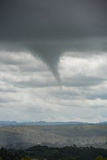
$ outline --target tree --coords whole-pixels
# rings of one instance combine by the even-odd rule
[[[99,156],[95,158],[97,159],[95,160],[103,160],[105,159],[101,156]]]
[[[32,160],[30,157],[26,156],[27,157],[22,157],[21,160]]]

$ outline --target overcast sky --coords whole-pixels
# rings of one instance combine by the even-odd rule
[[[30,121],[37,121],[41,120],[50,121],[75,121],[92,122],[107,121],[107,46],[107,0],[37,0],[0,0],[0,114],[0,120],[5,121],[3,120]]]

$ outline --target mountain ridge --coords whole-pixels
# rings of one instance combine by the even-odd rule
[[[105,124],[106,126],[107,122],[107,121],[100,122],[96,123],[84,122],[75,121],[61,122],[62,121],[58,122],[59,121],[53,122],[42,121],[28,122],[24,122],[10,121],[0,121],[0,126],[24,126],[22,125],[27,126],[34,125],[34,126],[38,125],[36,126],[48,126],[63,125],[80,125],[84,124],[82,125],[88,124],[86,125],[90,124],[88,125],[92,124],[91,125],[101,124]]]

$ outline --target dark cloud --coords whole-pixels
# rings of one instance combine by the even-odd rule
[[[59,59],[62,53],[66,51],[80,51],[107,50],[107,2],[106,0],[71,0],[73,1],[67,0],[56,0],[58,1],[52,0],[31,0],[33,1],[27,0],[0,0],[0,45],[1,49],[20,50],[30,50],[34,56],[37,55],[48,65],[50,69],[53,73],[57,80],[60,81],[58,70],[58,65]]]
[[[107,28],[106,16],[107,12],[106,10],[107,6],[107,4],[106,0],[93,0],[95,1],[89,0],[76,0],[78,1],[72,0],[73,1],[67,0],[60,0],[56,1],[50,0],[42,1],[44,0],[37,1],[39,0],[9,0],[11,1],[5,0],[1,0],[0,3],[0,10],[1,14],[0,18],[2,23],[0,28],[1,34],[0,33],[1,40],[5,40],[27,41],[32,40],[57,38],[62,39],[76,37],[97,36],[107,36],[106,28]]]

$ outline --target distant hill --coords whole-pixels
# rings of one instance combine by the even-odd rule
[[[77,123],[79,122],[73,123],[69,123],[57,122],[59,123],[38,122],[37,126],[35,123],[37,122],[30,122],[26,124],[22,123],[21,124],[16,122],[10,122],[12,123],[7,123],[3,125],[3,122],[0,128],[0,147],[6,147],[11,148],[9,147],[20,148],[27,148],[36,145],[41,144],[39,145],[53,146],[57,147],[72,146],[75,144],[78,146],[89,146],[98,147],[107,148],[107,125],[99,124],[91,124]]]
[[[54,126],[59,125],[75,125],[86,124],[90,124],[92,123],[80,122],[74,122],[76,121],[72,122],[48,122],[44,121],[30,122],[23,122],[9,121],[0,121],[0,126],[24,126],[22,125],[26,126],[24,125],[29,126],[33,125],[37,126],[35,125],[42,126],[52,126],[56,125]]]
[[[98,123],[98,124],[102,124],[107,125],[107,121],[102,122]]]
[[[32,126],[30,125],[39,126],[49,126],[64,125],[83,125],[88,124],[86,125],[90,124],[89,125],[93,124],[94,125],[99,124],[97,125],[102,124],[103,124],[107,125],[107,121],[97,123],[93,123],[81,122],[74,122],[76,121],[68,122],[49,122],[43,121],[29,122],[24,122],[10,121],[0,121],[0,126]]]

